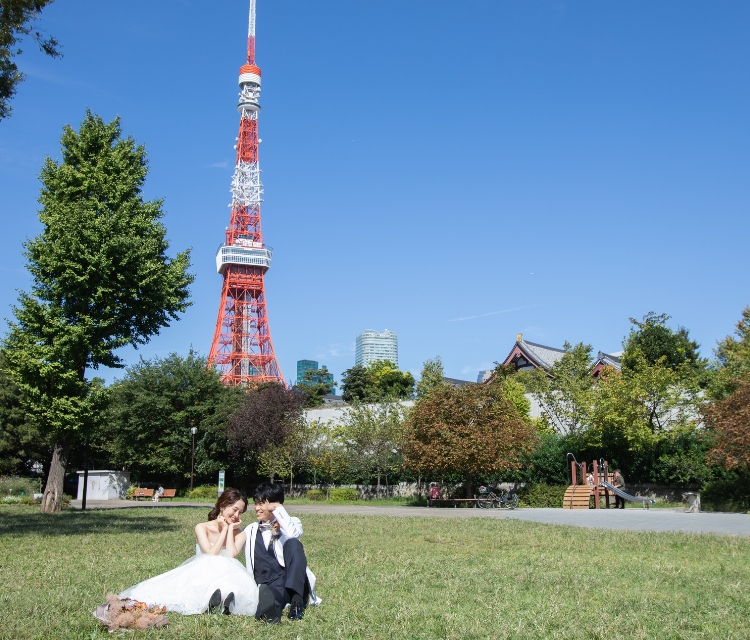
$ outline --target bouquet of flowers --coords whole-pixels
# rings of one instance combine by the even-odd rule
[[[163,627],[169,622],[165,614],[167,608],[158,606],[150,607],[145,603],[130,599],[120,599],[115,595],[109,594],[105,603],[99,606],[92,615],[109,628],[108,632],[113,632],[119,629],[135,629],[142,630],[152,627]]]

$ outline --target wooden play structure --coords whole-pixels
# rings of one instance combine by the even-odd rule
[[[633,496],[614,486],[614,473],[609,472],[608,462],[606,460],[592,461],[591,468],[587,474],[587,462],[578,463],[573,455],[569,453],[567,458],[571,458],[571,485],[567,488],[563,500],[563,509],[589,509],[592,496],[595,509],[601,509],[604,502],[604,508],[610,509],[610,500],[617,495],[628,501],[641,502],[644,508],[656,502],[652,499]]]

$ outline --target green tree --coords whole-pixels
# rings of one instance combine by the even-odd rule
[[[40,31],[35,31],[30,24],[38,19],[43,8],[53,2],[53,0],[3,0],[0,4],[0,120],[8,117],[12,110],[9,103],[16,92],[18,84],[23,81],[25,74],[21,73],[12,58],[17,55],[22,53],[22,49],[17,48],[21,40],[26,36],[30,36],[37,44],[42,52],[54,58],[63,56],[59,50],[59,42],[53,37],[44,37]]]
[[[55,441],[41,512],[60,511],[63,479],[71,447],[76,438],[99,422],[105,392],[86,378],[87,369],[101,366],[122,367],[121,359],[113,353],[121,346],[144,344],[189,306],[189,250],[169,260],[161,200],[144,202],[141,191],[147,174],[146,151],[130,137],[122,139],[119,118],[108,124],[88,111],[78,132],[66,125],[62,134],[62,162],[47,158],[41,171],[40,220],[43,228],[41,234],[25,243],[27,265],[33,281],[31,294],[22,292],[3,345],[8,369],[28,399],[26,407],[39,429]]]
[[[196,427],[196,473],[206,477],[227,466],[229,459],[225,433],[229,415],[241,400],[240,390],[223,386],[218,372],[206,367],[206,359],[191,349],[186,357],[173,353],[163,358],[144,359],[127,369],[124,378],[112,385],[109,418],[111,430],[111,457],[114,464],[127,468],[139,479],[156,476],[182,486],[190,476],[191,466],[192,428]]]
[[[342,373],[342,397],[345,402],[378,402],[385,399],[404,399],[412,396],[414,389],[415,381],[413,375],[408,372],[401,372],[395,364],[387,360],[377,360],[364,367],[358,364]]]
[[[348,453],[349,465],[352,474],[368,481],[374,476],[376,479],[378,496],[381,491],[381,478],[385,477],[387,490],[387,476],[402,466],[402,456],[401,452],[406,411],[404,407],[393,399],[387,399],[381,402],[373,404],[355,403],[345,414],[338,434]]]
[[[500,386],[505,396],[513,403],[521,417],[528,422],[534,422],[530,415],[531,407],[531,403],[526,394],[526,388],[523,381],[527,379],[518,373],[513,365],[505,365],[495,362],[496,366],[492,376],[487,383]]]
[[[295,392],[301,395],[303,399],[303,403],[306,408],[313,408],[322,406],[324,404],[323,399],[326,395],[333,393],[336,385],[325,365],[321,369],[305,371],[302,382],[294,387]]]
[[[356,365],[342,373],[341,384],[342,382],[342,398],[345,402],[350,403],[356,400],[365,401],[371,399],[371,391],[373,384],[369,370],[361,365]]]
[[[715,366],[717,374],[710,387],[710,394],[714,399],[719,400],[732,394],[743,379],[750,379],[750,305],[742,311],[742,317],[736,325],[734,336],[727,336],[719,342],[715,350],[716,360]]]
[[[372,400],[391,399],[405,399],[412,396],[414,389],[415,381],[413,375],[409,372],[401,372],[395,364],[387,360],[377,360],[368,365],[368,370],[372,384],[370,395]]]
[[[471,497],[472,476],[479,473],[492,474],[519,470],[525,456],[532,453],[537,437],[537,429],[521,417],[510,399],[506,397],[500,385],[463,385],[459,387],[448,386],[434,390],[429,394],[417,400],[410,413],[406,429],[404,450],[406,462],[411,468],[440,473],[461,473],[465,479],[465,497]]]
[[[694,341],[690,339],[688,330],[680,326],[676,332],[665,324],[671,317],[667,315],[648,312],[640,322],[630,317],[630,321],[634,326],[623,342],[624,352],[621,360],[623,369],[633,369],[639,367],[641,358],[649,365],[659,364],[676,370],[682,365],[687,364],[697,372],[705,369],[707,362],[699,357],[699,345]]]
[[[338,429],[329,423],[315,420],[308,425],[307,454],[307,462],[313,474],[313,484],[323,483],[334,484],[349,476],[349,462],[346,447],[338,436]]]
[[[583,450],[596,457],[604,456],[614,463],[631,470],[642,477],[652,473],[660,455],[680,456],[680,443],[687,443],[697,429],[701,397],[696,375],[688,361],[675,369],[666,365],[665,357],[652,366],[641,356],[634,366],[621,372],[610,370],[600,374],[590,415],[591,427],[579,438]],[[664,459],[661,466],[673,464]]]
[[[268,445],[258,454],[258,474],[268,475],[272,483],[276,475],[282,478],[289,478],[289,492],[292,493],[295,472],[306,468],[310,462],[311,454],[319,445],[320,432],[316,424],[308,425],[301,413],[287,428],[284,437],[280,442]]]
[[[4,359],[0,353],[0,475],[26,475],[30,473],[30,465],[48,458],[50,449],[49,442],[45,439],[31,420],[24,409],[23,392],[8,374],[4,371]]]
[[[427,395],[432,389],[444,386],[446,383],[444,377],[444,370],[442,361],[440,356],[437,356],[433,359],[429,359],[424,362],[419,381],[416,386],[416,394],[417,398]]]
[[[519,380],[523,380],[529,390],[533,393],[541,408],[543,417],[553,430],[562,435],[581,433],[590,423],[590,415],[593,399],[594,380],[591,375],[593,362],[591,354],[592,350],[591,346],[580,343],[574,346],[566,341],[564,345],[565,354],[552,365],[548,373],[541,369],[536,369],[532,372],[519,374]]]

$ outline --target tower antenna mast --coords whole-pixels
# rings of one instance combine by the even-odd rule
[[[225,385],[246,386],[272,381],[285,384],[275,355],[268,321],[264,277],[271,265],[272,249],[264,243],[261,226],[260,202],[263,191],[260,176],[258,152],[258,115],[260,110],[261,70],[255,63],[255,0],[250,0],[247,54],[247,63],[240,68],[238,109],[240,120],[235,169],[230,190],[232,197],[230,223],[226,230],[224,243],[219,247],[216,256],[217,271],[223,278],[222,294],[208,364],[218,367]]]

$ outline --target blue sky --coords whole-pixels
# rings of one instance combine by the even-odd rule
[[[401,368],[418,373],[425,358],[442,356],[447,376],[470,379],[508,354],[519,331],[529,340],[553,346],[582,341],[604,351],[618,351],[633,318],[653,310],[688,328],[706,355],[732,328],[750,299],[749,203],[750,4],[746,2],[632,2],[480,0],[338,1],[258,0],[257,61],[263,72],[260,157],[264,183],[263,230],[275,258],[266,282],[273,342],[285,377],[292,380],[297,359],[317,359],[337,375],[353,364],[355,335],[365,328],[398,331]],[[195,278],[190,311],[140,350],[122,350],[127,362],[193,348],[208,353],[216,319],[221,283],[213,259],[229,217],[230,185],[238,123],[236,80],[246,47],[247,2],[59,0],[44,11],[39,26],[62,41],[63,60],[45,58],[28,42],[18,64],[28,76],[13,102],[13,117],[0,122],[0,316],[9,318],[17,289],[29,287],[19,245],[37,232],[38,174],[45,156],[58,157],[63,124],[79,125],[87,107],[108,120],[120,114],[124,131],[146,145],[151,166],[145,197],[164,198],[171,253],[192,246]],[[105,371],[110,382],[122,372]]]

